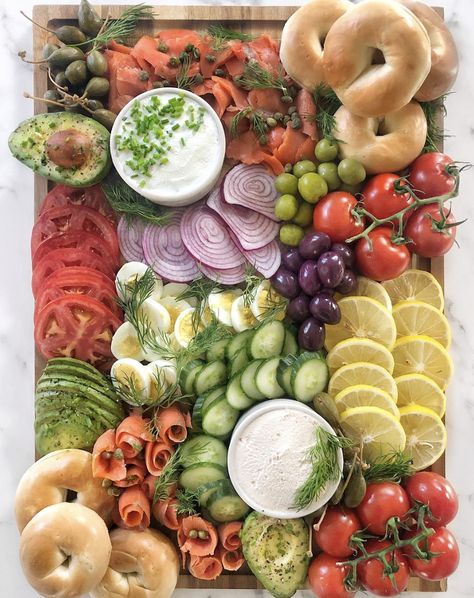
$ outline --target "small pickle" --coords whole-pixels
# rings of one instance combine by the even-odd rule
[[[93,98],[106,96],[108,94],[110,86],[108,79],[101,77],[92,77],[89,81],[86,86],[85,91],[88,97],[93,97]]]
[[[97,121],[110,131],[112,128],[117,115],[109,110],[105,109],[99,109],[94,111],[92,115],[91,115],[93,119]]]
[[[343,498],[344,505],[349,508],[356,508],[361,502],[365,495],[366,489],[366,482],[360,467],[356,466],[348,483]]]
[[[76,47],[63,47],[54,51],[48,58],[48,63],[51,68],[64,69],[73,62],[81,60],[83,61],[85,60],[85,56],[82,50]]]
[[[55,30],[55,34],[58,39],[63,43],[67,45],[72,45],[81,44],[87,41],[86,36],[82,30],[77,27],[69,25],[64,25]]]
[[[328,422],[331,426],[336,428],[339,427],[339,422],[338,411],[334,401],[330,395],[324,392],[321,392],[316,395],[313,400],[313,406],[315,411]]]
[[[88,69],[92,75],[98,76],[100,77],[105,75],[107,71],[108,65],[107,60],[101,52],[97,50],[93,50],[87,55],[86,64]]]
[[[66,69],[65,72],[66,77],[71,84],[75,86],[81,85],[85,83],[87,79],[87,70],[86,63],[80,59],[69,64]]]
[[[43,47],[42,51],[42,55],[44,59],[48,59],[49,57],[54,51],[59,49],[59,46],[55,44],[50,43],[46,43]]]
[[[79,28],[86,34],[90,36],[96,36],[102,26],[103,20],[87,0],[82,0],[78,10],[78,16]]]

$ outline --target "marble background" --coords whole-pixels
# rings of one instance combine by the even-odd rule
[[[23,98],[23,91],[32,91],[32,68],[18,60],[17,52],[22,49],[31,50],[31,25],[19,14],[20,9],[31,15],[33,0],[0,0],[0,133],[0,425],[0,594],[1,598],[28,598],[36,596],[23,577],[18,560],[18,535],[13,519],[13,502],[15,489],[21,475],[34,459],[33,432],[33,331],[32,322],[33,304],[30,286],[30,234],[33,221],[33,175],[10,156],[7,146],[7,137],[17,123],[31,115],[33,107],[31,101]],[[449,583],[448,598],[474,597],[474,481],[473,469],[474,441],[474,323],[473,310],[474,284],[474,204],[472,196],[474,185],[474,169],[464,174],[460,198],[455,200],[454,210],[458,219],[470,219],[460,229],[458,235],[459,246],[452,250],[446,260],[446,310],[453,329],[452,354],[457,372],[450,388],[447,421],[449,440],[447,455],[447,471],[460,496],[461,507],[459,515],[451,527],[459,540],[461,551],[461,565]],[[452,136],[446,141],[446,151],[456,160],[474,163],[474,0],[437,0],[436,4],[445,7],[447,21],[456,39],[461,59],[461,71],[455,90],[448,100],[447,132]],[[199,591],[181,590],[175,592],[174,598],[248,598],[269,595],[261,591]],[[253,0],[257,3],[299,4],[290,0]],[[247,4],[252,2],[217,1],[208,4]],[[311,592],[300,592],[298,598],[310,598]],[[186,0],[169,4],[185,4]]]

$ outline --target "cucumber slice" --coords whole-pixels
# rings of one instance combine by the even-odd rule
[[[225,468],[227,465],[227,449],[222,440],[202,434],[193,437],[183,443],[180,448],[181,456],[180,461],[183,467],[187,468],[193,465],[201,463],[212,463]]]
[[[220,361],[224,361],[226,357],[226,348],[231,339],[227,338],[219,341],[214,344],[206,353],[206,362]]]
[[[241,348],[246,346],[248,341],[253,335],[255,331],[248,329],[250,330],[245,330],[232,337],[226,348],[226,354],[227,360],[231,362],[236,354]]]
[[[265,359],[281,355],[283,348],[285,336],[285,328],[281,321],[274,320],[260,326],[253,335],[248,344],[248,350],[251,357],[255,359]]]
[[[276,375],[278,384],[283,388],[289,397],[293,398],[293,392],[291,386],[291,377],[292,367],[291,367],[296,359],[296,355],[288,355],[288,356],[281,358],[277,370]]]
[[[226,386],[221,386],[214,389],[197,398],[195,405],[194,404],[192,415],[193,431],[200,430],[202,429],[202,416],[206,407],[210,405],[213,401],[219,397],[224,396],[226,391]]]
[[[179,383],[183,394],[193,394],[194,390],[194,382],[197,374],[203,367],[205,363],[201,360],[192,360],[182,368],[179,378]]]
[[[233,377],[236,373],[241,371],[249,362],[249,358],[247,352],[246,347],[243,347],[235,354],[230,364],[229,371],[230,377]]]
[[[239,411],[230,405],[224,396],[216,399],[207,407],[203,410],[202,423],[202,427],[205,433],[222,439],[227,438],[232,432],[239,417]]]
[[[290,328],[286,328],[284,342],[283,346],[282,355],[286,356],[289,355],[297,355],[299,349],[297,341],[295,332]]]
[[[259,390],[255,382],[256,372],[263,360],[254,360],[249,363],[241,374],[241,378],[240,382],[243,392],[251,399],[255,401],[261,400],[265,398],[265,397]]]
[[[225,363],[222,361],[214,361],[214,362],[206,364],[198,371],[194,380],[194,390],[197,395],[201,395],[207,391],[224,384],[227,382],[227,369]]]
[[[298,400],[305,403],[311,402],[315,395],[325,390],[329,379],[329,371],[325,359],[318,353],[305,352],[298,356],[291,367],[291,387],[293,392],[293,396]]]
[[[232,378],[228,384],[226,392],[226,398],[229,404],[233,407],[238,410],[244,410],[248,408],[255,402],[247,396],[242,389],[240,380],[241,378],[241,373],[236,373]]]
[[[222,484],[227,482],[227,480],[219,479],[205,484],[199,487],[197,491],[199,496],[199,502],[200,506],[205,508],[210,498],[215,491],[222,488]]]
[[[258,389],[267,399],[281,398],[285,393],[284,389],[279,385],[276,378],[276,374],[280,359],[279,357],[275,357],[262,362],[256,371],[255,382]]]
[[[228,476],[225,468],[219,465],[212,463],[203,463],[192,465],[184,470],[179,477],[179,485],[185,489],[194,490],[207,483],[221,479],[225,479]]]
[[[194,404],[192,412],[192,428],[193,432],[202,431],[202,407],[205,400],[205,395],[197,398]]]
[[[206,507],[214,520],[220,523],[224,523],[241,519],[245,517],[250,510],[249,506],[237,495],[230,482],[223,481],[220,488],[213,492],[209,498]]]

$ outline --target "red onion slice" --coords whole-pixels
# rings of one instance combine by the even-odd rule
[[[143,248],[145,261],[157,274],[168,280],[175,282],[188,282],[198,277],[200,273],[195,260],[187,250],[183,243],[180,232],[180,224],[184,210],[174,210],[169,223],[161,227],[154,224],[148,224],[145,229],[143,236]]]
[[[240,245],[238,237],[231,231],[230,234],[237,246],[238,246],[248,262],[259,272],[266,278],[270,278],[277,271],[281,264],[281,251],[278,243],[275,239],[263,247],[253,250],[246,250]]]
[[[225,285],[237,285],[245,280],[246,271],[245,264],[242,264],[233,268],[227,269],[220,269],[212,268],[203,264],[200,264],[199,268],[206,277],[219,283]]]
[[[278,193],[274,186],[275,177],[270,174],[265,167],[258,165],[251,165],[239,164],[230,170],[225,177],[222,186],[223,198],[226,203],[239,205],[258,212],[266,216],[272,220],[277,221],[274,211],[275,204],[278,197]]]
[[[225,224],[215,212],[202,205],[196,205],[187,209],[181,220],[181,234],[185,247],[194,257],[198,261],[212,268],[224,270],[234,268],[245,263],[245,259],[233,241]]]
[[[117,225],[118,243],[119,241],[120,252],[126,261],[133,261],[144,262],[144,254],[142,246],[142,241],[143,235],[146,225],[144,221],[139,218],[129,219],[122,215]]]
[[[251,209],[240,206],[228,204],[223,201],[220,189],[216,188],[210,193],[206,202],[208,206],[218,213],[226,223],[231,230],[238,236],[241,246],[247,250],[251,250],[260,248],[268,244],[277,236],[279,229],[278,223]]]

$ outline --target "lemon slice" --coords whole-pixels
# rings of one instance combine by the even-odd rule
[[[392,397],[395,402],[397,401],[397,388],[394,380],[387,370],[379,365],[363,362],[355,362],[357,363],[348,364],[339,368],[331,378],[329,383],[328,392],[331,396],[335,397],[343,390],[348,387],[363,384],[376,387],[385,391]]]
[[[394,378],[398,391],[398,406],[402,407],[413,404],[417,404],[431,409],[442,418],[446,409],[446,396],[435,382],[423,374],[408,374]]]
[[[337,408],[340,413],[350,408],[365,406],[374,406],[387,411],[399,420],[399,412],[396,404],[392,397],[385,391],[375,387],[361,384],[346,388],[339,393],[335,398],[335,403]]]
[[[389,295],[383,286],[378,282],[358,275],[357,280],[358,283],[355,291],[351,292],[350,296],[366,296],[378,301],[391,312],[392,304]],[[336,292],[335,299],[338,301],[347,296]]]
[[[393,356],[385,346],[375,341],[365,338],[352,338],[341,341],[333,347],[327,356],[327,364],[332,375],[338,368],[347,364],[357,362],[365,362],[374,363],[381,366],[386,369],[389,373],[393,373],[394,363]]]
[[[367,338],[374,340],[391,349],[396,339],[396,330],[395,323],[391,314],[380,302],[368,297],[348,296],[338,302],[341,313],[340,323],[326,326],[326,338],[325,345],[328,351],[341,341],[352,337]]]
[[[406,437],[406,444],[405,451],[413,460],[413,467],[417,470],[422,470],[428,467],[437,461],[445,451],[447,442],[447,434],[446,429],[441,419],[435,412],[428,408],[418,405],[409,405],[400,409],[400,421],[405,431]]]
[[[418,300],[428,303],[441,311],[444,309],[444,299],[443,290],[441,286],[434,276],[430,273],[422,270],[412,269],[405,271],[400,277],[381,283],[389,295],[393,305],[404,300]]]
[[[396,325],[398,337],[413,335],[426,335],[440,342],[445,348],[449,348],[451,341],[451,331],[449,323],[446,317],[438,309],[427,303],[419,301],[400,301],[393,309],[392,314]]]
[[[341,426],[346,436],[350,438],[357,444],[362,444],[363,448],[363,457],[369,461],[373,461],[380,456],[403,450],[405,446],[406,438],[405,432],[398,419],[386,411],[374,406],[364,406],[362,407],[356,407],[345,410],[340,416]]]
[[[395,344],[392,353],[395,361],[394,374],[395,377],[411,373],[417,373],[426,375],[434,381],[443,391],[451,379],[453,372],[453,362],[448,352],[438,341],[426,336],[406,336],[398,339]]]

